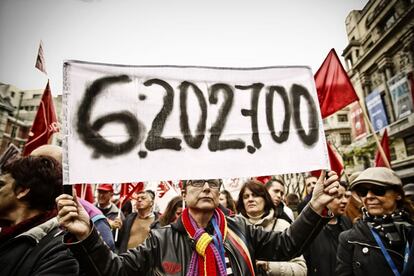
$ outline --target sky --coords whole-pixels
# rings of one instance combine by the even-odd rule
[[[194,0],[0,0],[0,82],[11,84],[21,89],[43,89],[49,77],[53,95],[61,94],[63,61],[72,59],[105,63],[139,65],[187,65],[233,67],[252,67],[286,65],[308,65],[315,73],[332,47],[340,55],[348,43],[345,26],[345,17],[353,10],[361,10],[368,1],[362,0]],[[40,40],[42,39],[48,77],[43,74],[34,67]]]

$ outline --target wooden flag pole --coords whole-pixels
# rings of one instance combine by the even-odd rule
[[[372,133],[376,143],[382,159],[387,167],[391,169],[391,166],[389,162],[383,149],[376,133],[366,112],[364,108],[362,108],[362,106],[360,102],[358,101],[359,104],[365,119],[368,125],[370,130]]]

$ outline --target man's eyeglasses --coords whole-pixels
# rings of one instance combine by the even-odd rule
[[[355,192],[361,197],[366,197],[368,193],[368,191],[371,191],[374,195],[379,196],[384,196],[389,189],[390,191],[390,188],[389,187],[379,186],[375,185],[377,186],[365,187],[359,187],[355,188]]]
[[[212,189],[219,189],[221,184],[219,180],[215,179],[211,179],[207,180],[190,180],[188,184],[194,187],[200,188],[204,186],[206,182],[207,184],[208,182],[208,186]]]

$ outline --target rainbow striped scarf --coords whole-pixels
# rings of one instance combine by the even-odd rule
[[[199,228],[189,213],[188,209],[184,209],[181,218],[185,229],[190,237],[195,241],[196,249],[193,253],[191,259],[188,269],[187,276],[192,276],[196,275],[203,276],[226,276],[226,268],[223,242],[226,238],[227,232],[227,222],[223,213],[218,207],[214,212],[211,222],[214,228],[214,235],[210,236],[203,228]]]

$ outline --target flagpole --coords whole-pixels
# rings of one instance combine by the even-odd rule
[[[368,125],[370,130],[372,133],[378,148],[380,154],[386,166],[391,169],[391,166],[382,147],[375,130],[374,129],[364,108],[362,108],[362,106],[360,102],[358,101],[359,104],[365,119]]]

